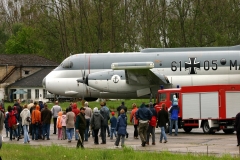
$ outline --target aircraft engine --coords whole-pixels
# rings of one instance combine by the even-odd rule
[[[127,84],[126,79],[125,71],[123,70],[107,70],[109,71],[104,71],[92,73],[88,75],[88,81],[86,82],[88,86],[94,88],[103,92],[124,93],[132,92],[142,88],[144,87],[140,85],[131,85]]]

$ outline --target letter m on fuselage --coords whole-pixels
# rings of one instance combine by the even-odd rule
[[[230,60],[230,70],[232,70],[232,67],[235,67],[235,70],[237,70],[237,60],[235,60],[233,64],[232,60]]]

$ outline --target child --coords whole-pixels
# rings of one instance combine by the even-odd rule
[[[127,126],[127,119],[124,109],[121,109],[120,111],[120,115],[117,120],[117,124],[116,131],[118,132],[117,134],[117,138],[115,142],[115,146],[118,146],[120,141],[120,137],[121,139],[121,145],[123,148],[124,144],[125,136],[127,132],[126,130]]]
[[[62,111],[58,112],[57,124],[58,132],[58,140],[60,140],[60,137],[62,141],[62,125],[61,121],[62,117],[62,112],[60,112]]]
[[[111,127],[110,138],[111,139],[113,139],[113,134],[114,134],[116,138],[116,131],[117,119],[114,115],[116,114],[113,112],[111,112],[112,116],[110,120]]]
[[[62,118],[61,117],[62,129],[62,139],[65,140],[66,138],[66,113],[67,112],[63,111]]]

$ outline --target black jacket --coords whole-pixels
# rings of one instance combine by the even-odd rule
[[[156,124],[160,127],[166,127],[166,123],[168,122],[168,112],[166,110],[162,109],[158,112],[158,124]]]
[[[85,114],[79,113],[76,118],[75,127],[77,129],[83,131],[86,129],[86,123]]]

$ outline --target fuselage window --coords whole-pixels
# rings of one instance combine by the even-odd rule
[[[65,61],[61,64],[63,68],[72,68],[73,64],[72,62],[67,60],[68,61]]]

